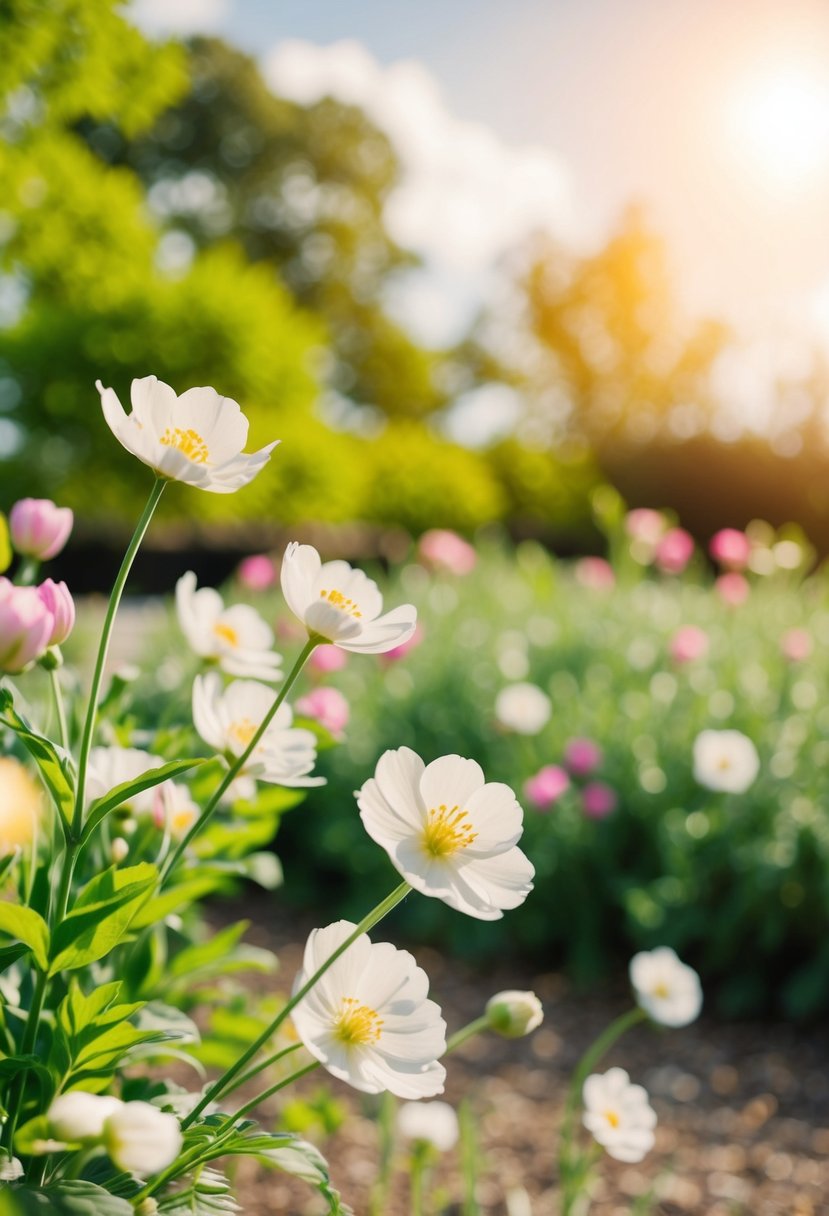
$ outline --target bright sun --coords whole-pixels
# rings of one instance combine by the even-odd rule
[[[807,68],[791,65],[758,71],[744,79],[733,93],[729,116],[731,136],[755,173],[766,182],[787,190],[804,188],[812,178],[829,168],[829,79]]]

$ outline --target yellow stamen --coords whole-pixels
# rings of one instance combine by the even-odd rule
[[[238,742],[242,748],[246,748],[256,732],[258,725],[248,718],[244,718],[231,723],[228,729],[228,735]]]
[[[652,995],[661,999],[667,999],[670,995],[670,991],[667,984],[663,981],[659,981],[652,987]]]
[[[338,1018],[333,1028],[335,1036],[342,1042],[348,1045],[360,1045],[377,1042],[381,1036],[383,1021],[375,1011],[351,996],[343,999]]]
[[[220,621],[213,625],[213,633],[219,638],[233,647],[238,647],[239,643],[239,637],[237,631],[227,624]]]
[[[196,431],[191,429],[183,430],[179,428],[167,428],[160,438],[160,443],[165,446],[170,446],[179,450],[192,461],[199,464],[207,463],[209,458],[209,450],[204,440]]]
[[[331,590],[321,590],[319,593],[320,598],[325,600],[333,606],[338,608],[357,619],[361,618],[362,614],[354,600],[345,597],[339,590],[333,589]]]
[[[615,1129],[619,1127],[620,1123],[619,1115],[614,1110],[605,1110],[605,1117],[610,1126]]]
[[[477,833],[473,831],[466,810],[460,810],[457,805],[450,808],[443,803],[438,808],[429,810],[422,843],[425,852],[436,858],[446,857],[469,846],[477,837]]]

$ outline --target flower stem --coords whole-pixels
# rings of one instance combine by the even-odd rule
[[[303,1045],[298,1042],[276,1052],[239,1077],[234,1080],[233,1084],[226,1088],[224,1092],[225,1096],[243,1086],[247,1081],[251,1080],[273,1064],[300,1049]]]
[[[59,669],[54,668],[49,671],[50,682],[57,720],[60,742],[62,747],[65,751],[69,751],[69,739],[67,722],[59,675]]]
[[[320,1066],[320,1061],[314,1060],[276,1083],[246,1103],[227,1119],[219,1131],[229,1130],[237,1120],[241,1118],[262,1102],[280,1090],[286,1087]]]
[[[448,1039],[445,1054],[448,1054],[456,1049],[474,1035],[490,1028],[489,1021],[485,1014],[480,1016],[457,1031]]]
[[[404,899],[411,889],[407,882],[403,882],[359,923],[354,930],[316,971],[293,995],[269,1025],[230,1068],[210,1087],[199,1102],[181,1123],[184,1129],[192,1125],[207,1106],[227,1091],[231,1083],[262,1048],[295,1008],[333,964],[359,937],[366,933]]]
[[[30,1007],[20,1048],[20,1054],[25,1056],[32,1053],[36,1044],[38,1027],[46,993],[48,978],[45,971],[38,971]],[[13,1155],[13,1143],[22,1104],[24,1098],[27,1075],[24,1071],[16,1079],[8,1100],[9,1114],[5,1129],[4,1139],[8,1147],[9,1155]]]
[[[255,749],[319,641],[311,637],[304,647],[267,713],[245,749],[229,768],[201,814],[195,820],[167,861],[162,871],[160,884],[161,886],[177,864],[196,835],[204,829],[218,806],[223,795],[241,771]]]

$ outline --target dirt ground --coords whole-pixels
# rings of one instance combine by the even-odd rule
[[[668,1032],[639,1024],[609,1052],[599,1070],[618,1064],[647,1089],[658,1115],[656,1147],[641,1164],[630,1166],[602,1157],[590,1216],[621,1216],[630,1213],[635,1199],[653,1193],[653,1214],[668,1216],[829,1216],[829,1033],[824,1026],[805,1030],[782,1024],[717,1024],[704,1016],[692,1027]],[[491,1034],[473,1038],[448,1059],[446,1100],[455,1103],[468,1096],[475,1110],[482,1151],[477,1196],[481,1216],[557,1216],[556,1144],[567,1083],[582,1053],[611,1019],[631,1006],[624,990],[601,998],[576,996],[562,977],[552,973],[533,974],[516,961],[482,975],[430,950],[414,951],[431,979],[431,994],[441,1005],[451,1033],[481,1013],[488,996],[504,988],[534,989],[544,1003],[545,1022],[531,1037],[509,1042]],[[366,1216],[377,1162],[377,1131],[370,1117],[372,1101],[317,1071],[304,1084],[310,1093],[324,1080],[352,1113],[341,1129],[319,1145],[331,1166],[332,1181],[358,1216]],[[303,1184],[244,1160],[237,1174],[238,1195],[246,1216],[318,1216],[327,1206]],[[260,925],[247,936],[279,953],[281,983],[288,987],[300,961],[306,927],[286,924],[264,929]],[[459,1162],[454,1150],[440,1163],[434,1179],[450,1198],[437,1212],[461,1216]],[[400,1168],[384,1216],[409,1216],[408,1181]],[[274,1100],[260,1112],[264,1125],[277,1126],[279,1109]],[[250,907],[232,911],[250,916]]]

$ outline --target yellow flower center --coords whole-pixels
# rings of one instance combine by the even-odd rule
[[[617,1112],[613,1110],[605,1110],[605,1117],[610,1126],[615,1129],[619,1127],[620,1123],[620,1118]]]
[[[477,838],[477,833],[473,831],[467,812],[456,805],[450,808],[442,803],[438,808],[429,810],[423,836],[422,844],[425,852],[436,858],[447,857],[469,846]]]
[[[238,743],[243,749],[247,747],[256,732],[258,728],[257,724],[247,717],[233,722],[228,729],[228,735]]]
[[[320,598],[327,601],[331,605],[352,616],[357,619],[361,618],[362,614],[354,600],[345,597],[340,591],[335,589],[329,590],[322,589],[319,593]]]
[[[183,835],[191,826],[197,817],[198,812],[196,808],[191,806],[176,811],[171,815],[169,823],[170,832],[174,837],[178,838]]]
[[[350,1045],[360,1045],[377,1042],[381,1036],[383,1021],[374,1009],[359,1002],[357,998],[348,997],[343,999],[338,1017],[334,1027],[334,1034],[341,1042]]]
[[[220,621],[213,625],[213,633],[221,640],[233,647],[238,647],[239,643],[239,636],[236,630],[225,623]]]
[[[732,762],[730,757],[726,755],[721,755],[717,762],[717,766],[720,771],[726,771],[731,768]]]
[[[165,446],[170,446],[179,450],[192,461],[199,464],[207,463],[209,458],[209,450],[203,438],[194,429],[167,428],[160,438],[160,443]]]
[[[663,981],[659,981],[652,987],[652,995],[660,999],[667,999],[670,995],[670,991],[668,985]]]

